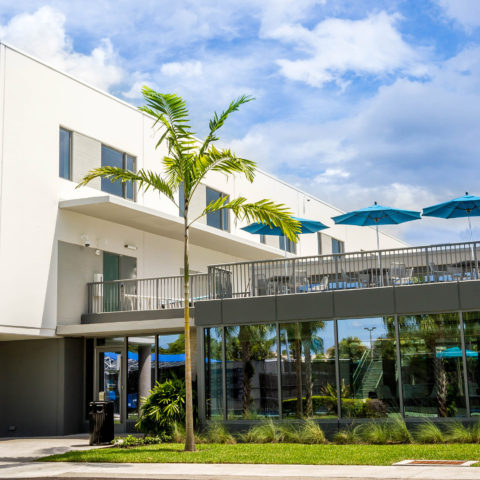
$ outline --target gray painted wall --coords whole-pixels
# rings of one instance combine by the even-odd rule
[[[480,280],[365,289],[343,290],[301,294],[256,297],[195,302],[195,326],[202,326],[228,324],[248,324],[327,318],[350,318],[402,314],[436,313],[463,310],[480,310]]]
[[[0,374],[2,405],[0,413],[0,436],[63,435],[80,432],[83,412],[83,339],[47,339],[4,342],[0,342]],[[15,426],[14,432],[9,430],[9,426]]]
[[[103,264],[102,255],[96,255],[94,249],[62,242],[59,242],[58,249],[58,272],[57,295],[57,323],[61,325],[81,324],[81,316],[88,311],[87,283],[92,282],[94,273],[102,273],[103,269]]]

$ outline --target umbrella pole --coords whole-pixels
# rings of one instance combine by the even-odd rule
[[[377,248],[378,261],[379,273],[379,280],[380,286],[383,286],[383,279],[382,262],[380,250],[379,236],[379,232],[378,221],[376,224],[376,228]]]
[[[469,214],[468,216],[468,220],[470,235],[470,239],[471,243],[473,241],[472,232],[471,219]]]

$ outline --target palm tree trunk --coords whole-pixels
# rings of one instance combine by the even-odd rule
[[[242,375],[242,414],[243,418],[247,418],[250,416],[251,402],[251,387],[252,369],[250,357],[250,343],[247,336],[241,334],[240,338],[244,340],[241,343],[241,350],[243,370]]]
[[[189,239],[188,216],[188,206],[185,204],[184,215],[184,325],[185,333],[185,368],[186,408],[186,417],[185,430],[186,434],[185,443],[185,451],[196,451],[194,434],[193,411],[192,373],[191,362],[190,320],[189,315],[189,303],[190,299],[189,284]]]

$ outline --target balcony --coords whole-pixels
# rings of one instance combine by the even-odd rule
[[[88,292],[88,314],[108,313],[113,312],[145,311],[183,308],[185,304],[184,299],[184,276],[179,276],[112,281],[102,282],[95,282],[87,284]],[[208,299],[208,274],[195,274],[190,276],[190,306],[196,301]]]
[[[208,274],[191,274],[190,296],[189,303],[192,307],[195,302],[208,299],[241,298],[308,293],[314,292],[377,288],[382,287],[458,282],[480,279],[478,268],[478,260],[480,252],[480,241],[375,251],[367,251],[277,260],[268,260],[208,266]],[[183,276],[168,277],[88,283],[88,314],[179,309],[184,307],[184,297]]]
[[[258,261],[210,266],[208,271],[210,289],[209,298],[236,298],[294,294],[335,290],[364,289],[383,287],[465,281],[479,279],[478,258],[480,251],[480,242],[464,242],[466,243],[447,244],[374,251],[365,251],[277,260]]]

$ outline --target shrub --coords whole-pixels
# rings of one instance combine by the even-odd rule
[[[208,426],[205,432],[204,437],[205,441],[209,443],[231,444],[235,444],[236,440],[233,436],[222,423],[216,422],[211,422]]]
[[[474,425],[465,426],[460,422],[454,422],[447,427],[447,433],[446,437],[447,441],[458,443],[480,443],[480,422],[476,422]]]
[[[241,438],[244,442],[251,443],[279,443],[285,440],[285,433],[284,428],[281,427],[271,419],[261,421],[263,422],[250,428],[247,433],[242,435]]]
[[[348,428],[343,429],[336,433],[333,437],[334,442],[340,444],[350,444],[357,443],[358,439],[358,437],[355,431],[355,428],[351,427],[346,427]]]
[[[165,436],[145,437],[136,437],[132,435],[129,435],[125,437],[117,437],[111,442],[115,447],[122,448],[126,448],[147,445],[157,444],[169,441],[170,438]]]
[[[415,431],[414,436],[415,440],[419,443],[444,443],[444,436],[442,432],[437,425],[430,421],[426,421],[424,424],[419,425]]]
[[[390,444],[411,443],[411,436],[403,419],[398,415],[387,421],[381,423],[377,422],[373,422],[357,426],[353,431],[354,441],[372,444]]]
[[[298,430],[299,436],[299,443],[306,444],[320,444],[325,443],[326,440],[324,432],[318,424],[311,420],[306,420]]]
[[[186,436],[184,423],[178,422],[174,422],[171,426],[171,440],[175,443],[185,443]],[[205,443],[205,438],[200,434],[198,432],[194,432],[195,442],[198,443]]]
[[[174,422],[182,422],[185,418],[185,385],[182,380],[176,378],[169,379],[162,383],[157,382],[147,398],[145,398],[140,410],[140,416],[139,420],[135,426],[140,431],[144,433],[157,435],[164,434],[171,434]]]
[[[382,418],[387,417],[388,413],[387,407],[384,402],[379,399],[372,399],[368,398],[365,403],[364,410],[364,416],[368,418]]]

